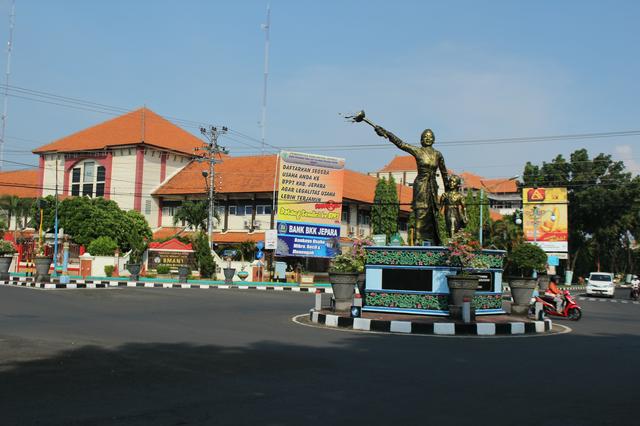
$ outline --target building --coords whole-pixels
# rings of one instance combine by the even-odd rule
[[[208,170],[208,162],[195,161],[194,150],[203,146],[202,140],[145,107],[80,131],[33,150],[39,157],[39,168],[35,170],[0,173],[0,191],[10,192],[22,197],[34,198],[57,194],[61,197],[74,196],[104,197],[114,201],[124,210],[136,210],[143,214],[158,238],[170,236],[184,229],[180,224],[174,225],[174,215],[184,200],[207,199],[207,182],[201,173]],[[274,228],[274,198],[277,181],[277,155],[235,157],[222,155],[220,163],[215,165],[215,208],[219,218],[214,225],[214,241],[225,243],[262,240],[266,229]],[[349,239],[368,236],[371,232],[370,215],[377,179],[351,170],[345,170],[341,237]],[[408,238],[406,233],[412,194],[407,186],[397,185],[398,193],[402,204],[399,224],[403,238]]]

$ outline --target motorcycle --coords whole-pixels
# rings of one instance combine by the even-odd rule
[[[630,299],[635,300],[637,300],[636,301],[640,299],[640,281],[636,280],[634,280],[633,282],[632,280],[632,285],[630,293]]]
[[[567,290],[563,290],[562,295],[564,300],[562,313],[557,311],[555,302],[553,296],[548,294],[540,295],[535,297],[531,305],[530,310],[531,314],[535,314],[535,303],[538,302],[542,303],[544,314],[550,316],[563,317],[575,321],[579,321],[582,315],[582,310],[575,300]]]

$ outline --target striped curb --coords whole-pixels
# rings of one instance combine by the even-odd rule
[[[405,321],[390,321],[361,318],[353,318],[344,316],[321,313],[311,309],[309,313],[309,320],[314,323],[336,328],[344,328],[362,331],[369,331],[408,334],[464,336],[484,336],[507,335],[535,334],[549,332],[552,327],[552,321],[548,319],[541,321],[524,322],[492,323],[461,324],[455,323],[428,323]]]
[[[614,299],[596,298],[588,296],[581,296],[576,299],[580,301],[599,302],[607,302],[614,303],[629,304],[640,305],[640,301],[634,301],[630,299]]]
[[[89,289],[112,288],[161,288],[184,289],[228,289],[251,290],[276,291],[285,291],[311,293],[332,293],[331,287],[305,287],[283,286],[271,286],[208,284],[176,283],[164,283],[125,281],[103,281],[81,280],[70,280],[75,281],[68,284],[52,283],[37,283],[31,280],[24,280],[12,279],[0,281],[0,285],[24,287],[53,290],[54,289]]]

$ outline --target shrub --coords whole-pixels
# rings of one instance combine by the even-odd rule
[[[358,273],[361,265],[357,258],[356,258],[351,254],[341,254],[334,257],[330,263],[329,272],[340,273]]]
[[[156,273],[159,274],[165,275],[170,273],[170,266],[168,265],[161,264],[156,266]]]
[[[96,256],[113,256],[118,246],[115,240],[110,237],[106,236],[102,236],[95,239],[91,242],[87,248],[87,250],[91,255]]]
[[[199,269],[201,278],[211,278],[215,272],[215,263],[210,248],[209,241],[206,234],[204,232],[200,232],[194,241],[195,255]]]
[[[0,255],[6,255],[15,253],[16,250],[14,245],[10,242],[5,240],[1,240],[0,243]]]
[[[520,274],[520,276],[531,276],[533,271],[541,272],[545,271],[547,260],[547,254],[538,245],[525,243],[516,246],[508,256],[509,267],[510,271]]]
[[[112,277],[115,269],[114,265],[105,265],[104,268],[105,275],[108,277]]]

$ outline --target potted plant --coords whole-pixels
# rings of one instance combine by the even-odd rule
[[[329,278],[333,291],[334,305],[334,309],[338,311],[347,311],[351,308],[355,291],[355,286],[357,282],[360,264],[357,258],[352,254],[341,254],[334,257],[330,263],[329,272]]]
[[[36,269],[35,282],[45,282],[49,281],[50,277],[49,272],[53,259],[51,256],[45,255],[44,246],[44,242],[42,239],[38,241],[37,253],[34,259],[35,269]]]
[[[189,275],[191,273],[191,269],[188,265],[183,265],[178,267],[178,281],[181,283],[186,283]]]
[[[449,304],[453,306],[460,307],[466,299],[471,300],[475,294],[479,281],[479,276],[468,273],[477,269],[486,269],[488,266],[480,256],[481,248],[479,243],[469,232],[462,230],[458,230],[450,239],[447,246],[447,264],[458,268],[456,275],[448,275],[447,280],[449,291]]]
[[[129,256],[129,260],[126,265],[126,269],[130,272],[132,281],[138,281],[142,265],[142,261],[143,255],[146,249],[146,242],[144,239],[137,237],[130,237],[129,243],[131,250]]]
[[[246,266],[245,264],[242,264],[241,268],[242,269],[235,274],[243,281],[245,281],[247,278],[249,274],[249,272],[245,270]]]
[[[14,245],[10,242],[5,240],[0,240],[0,280],[9,280],[10,277],[8,272],[13,258],[13,254],[14,254],[16,250]]]
[[[231,267],[231,258],[232,257],[228,256],[226,257],[227,263],[227,267],[223,269],[223,271],[225,279],[225,284],[232,284],[233,282],[233,277],[235,274],[236,269]]]
[[[537,279],[533,276],[534,272],[541,272],[546,271],[547,255],[538,245],[526,243],[523,243],[516,246],[507,257],[509,269],[512,273],[520,274],[517,276],[512,276],[508,279],[512,297],[513,298],[512,313],[519,314],[527,314],[528,308],[533,291],[537,283]]]

